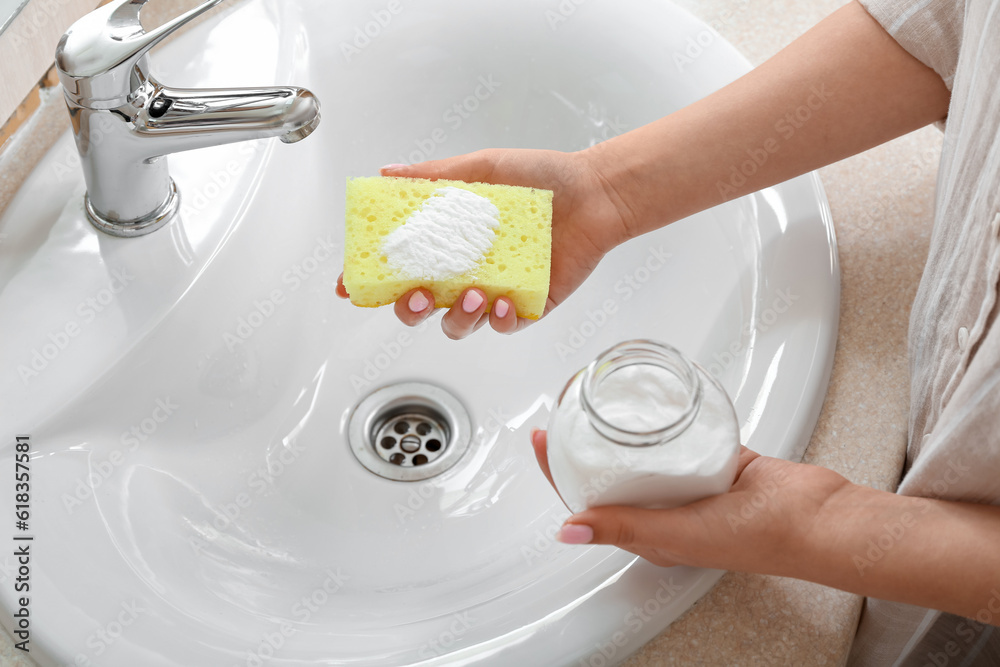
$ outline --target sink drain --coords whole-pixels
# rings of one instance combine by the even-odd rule
[[[471,423],[467,412],[458,399],[439,387],[427,383],[409,382],[381,388],[369,395],[358,404],[351,415],[348,427],[349,444],[358,461],[370,471],[382,477],[398,481],[418,481],[439,475],[454,465],[468,448],[471,437]]]

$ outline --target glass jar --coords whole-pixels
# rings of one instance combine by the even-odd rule
[[[734,481],[740,449],[739,430],[736,415],[728,395],[715,379],[673,347],[650,340],[632,340],[611,347],[573,377],[565,387],[550,418],[548,434],[548,461],[556,488],[571,511],[578,512],[599,505],[626,505],[649,508],[671,508],[727,491]]]

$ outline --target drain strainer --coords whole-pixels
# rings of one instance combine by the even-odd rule
[[[361,401],[352,412],[348,426],[349,444],[359,462],[376,475],[398,481],[418,481],[441,474],[456,463],[468,447],[471,437],[471,424],[467,411],[454,396],[437,386],[418,382],[409,382],[384,387],[374,392]]]

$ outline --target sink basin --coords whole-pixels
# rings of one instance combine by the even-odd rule
[[[710,210],[618,248],[561,308],[519,335],[507,337],[486,330],[463,342],[447,341],[435,320],[412,331],[397,323],[390,309],[356,309],[333,295],[341,264],[345,178],[373,174],[381,164],[436,158],[495,145],[577,150],[675,111],[746,72],[750,66],[721,39],[684,63],[675,59],[706,26],[667,2],[567,3],[413,3],[248,0],[153,52],[154,74],[175,86],[300,85],[311,88],[324,104],[324,122],[310,139],[291,146],[258,143],[208,149],[169,158],[184,201],[182,218],[146,238],[120,239],[99,234],[83,218],[82,181],[68,134],[42,160],[0,221],[0,395],[3,469],[14,470],[14,435],[30,436],[31,506],[27,536],[31,536],[31,655],[40,665],[164,665],[603,665],[618,662],[664,629],[717,582],[721,571],[656,567],[612,547],[568,547],[552,539],[567,512],[534,463],[527,434],[547,423],[549,410],[570,375],[612,344],[631,338],[662,339],[689,354],[719,378],[735,402],[745,444],[765,454],[796,460],[806,447],[825,395],[838,327],[839,271],[830,215],[819,179],[812,174]],[[454,466],[427,481],[392,481],[368,472],[353,454],[346,436],[353,408],[371,392],[405,382],[431,383],[455,396],[469,414],[470,445]],[[10,633],[18,629],[13,555],[0,562],[0,618]],[[13,489],[0,494],[2,516],[13,516]]]

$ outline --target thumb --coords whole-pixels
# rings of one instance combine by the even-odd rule
[[[690,512],[684,507],[667,510],[660,509],[654,510],[620,506],[603,506],[589,509],[568,518],[556,536],[559,541],[568,544],[590,544],[613,545],[631,551],[669,547],[669,543],[683,543],[684,536],[690,533]]]
[[[437,160],[423,162],[411,165],[394,164],[380,168],[381,175],[391,177],[421,178],[435,180],[439,179],[458,180],[469,182],[490,182],[488,177],[492,174],[496,161],[496,157],[491,150],[482,150],[473,153]]]

